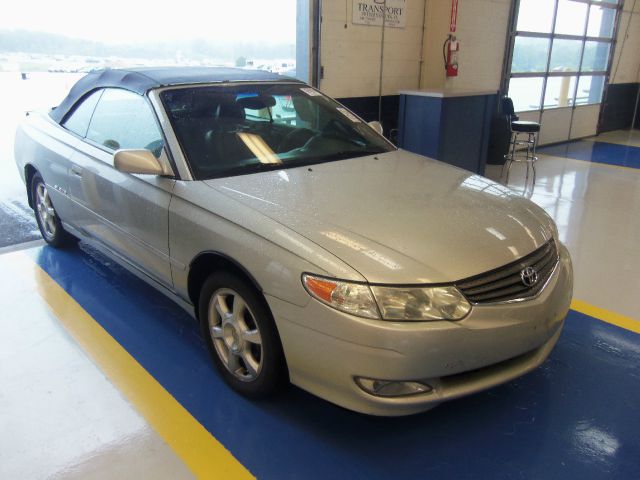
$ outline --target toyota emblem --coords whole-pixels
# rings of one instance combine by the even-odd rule
[[[527,267],[521,271],[520,275],[522,283],[527,287],[531,287],[537,283],[538,279],[538,272],[532,267]]]

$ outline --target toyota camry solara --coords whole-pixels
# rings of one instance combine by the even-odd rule
[[[44,114],[30,113],[16,133],[15,157],[44,239],[55,248],[70,245],[76,238],[87,240],[193,312],[219,373],[232,388],[249,397],[266,396],[288,381],[324,399],[353,410],[376,415],[401,415],[424,411],[442,402],[507,382],[541,365],[557,342],[572,296],[572,269],[569,254],[559,240],[554,222],[538,207],[488,179],[394,147],[370,125],[332,99],[304,83],[268,73],[233,69],[159,68],[95,72],[79,80],[59,106]]]

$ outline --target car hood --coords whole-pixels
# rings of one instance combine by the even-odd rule
[[[399,150],[383,154],[321,164],[211,180],[206,180],[207,185],[293,230],[341,259],[373,283],[399,283],[410,284],[451,282],[490,270],[513,261],[533,251],[552,237],[552,221],[539,207],[491,180],[428,158]]]

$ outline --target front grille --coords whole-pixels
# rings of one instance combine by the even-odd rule
[[[456,282],[456,286],[466,297],[471,303],[478,304],[500,302],[530,298],[538,294],[550,277],[558,261],[557,249],[554,240],[550,241],[530,254],[517,261],[487,272]],[[528,286],[523,283],[521,273],[527,266],[535,269],[538,275],[538,280],[534,285]]]

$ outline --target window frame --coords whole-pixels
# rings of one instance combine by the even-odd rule
[[[540,119],[544,111],[562,108],[571,108],[573,112],[578,106],[601,104],[606,94],[610,75],[623,3],[619,1],[615,4],[594,0],[570,0],[579,3],[587,4],[587,9],[583,27],[583,35],[571,35],[555,33],[558,13],[558,7],[560,0],[554,0],[551,33],[521,31],[517,30],[519,8],[521,0],[513,0],[510,18],[510,27],[507,34],[506,44],[507,48],[503,68],[503,78],[501,90],[504,95],[508,94],[511,79],[518,78],[542,78],[542,89],[538,109],[518,110],[518,112],[538,112]],[[516,37],[540,38],[548,40],[549,44],[547,55],[546,69],[541,72],[512,72],[513,56]],[[549,71],[555,39],[562,40],[576,40],[581,42],[578,68],[574,71]],[[545,106],[544,100],[547,92],[548,79],[555,77],[577,77],[570,96],[572,102],[567,106]],[[588,36],[588,29],[592,5],[613,10],[615,11],[615,15],[611,37]],[[609,44],[609,49],[606,70],[582,71],[584,59],[586,42],[600,42]],[[595,77],[601,76],[604,80],[602,96],[598,103],[577,104],[576,99],[581,78],[586,76]]]
[[[93,90],[92,90],[80,98],[73,106],[64,116],[60,121],[59,124],[66,131],[79,138],[85,140],[88,132],[91,121],[96,108],[104,92],[104,88],[98,88]],[[95,94],[98,94],[98,98],[91,112],[85,133],[84,135],[80,135],[80,134],[72,130],[65,125],[66,123],[87,100]]]
[[[96,109],[102,97],[102,94],[107,90],[122,90],[132,94],[141,96],[150,110],[155,123],[163,141],[163,146],[158,160],[168,165],[174,174],[165,176],[176,179],[183,177],[177,173],[178,171],[176,161],[169,147],[167,135],[163,127],[162,120],[154,104],[153,99],[148,96],[154,89],[142,95],[125,88],[114,86],[104,86],[92,90],[79,99],[57,124],[67,132],[91,146],[111,155],[111,159],[116,151],[87,138],[88,131]],[[64,124],[74,113],[79,106],[92,95],[99,92],[100,94],[98,101],[94,107],[84,136],[82,136],[64,126]]]
[[[105,92],[112,90],[118,90],[126,92],[137,97],[140,97],[147,106],[151,114],[153,120],[163,142],[162,150],[159,159],[163,156],[163,152],[167,156],[166,139],[164,133],[153,106],[146,95],[142,95],[127,89],[118,87],[104,87],[100,89],[102,93],[95,107],[90,119],[88,128],[83,140],[93,146],[112,155],[119,150],[125,148],[113,149],[108,147],[93,140],[87,137],[96,111],[101,102]]]

